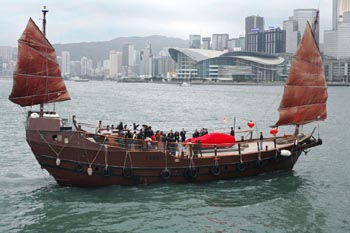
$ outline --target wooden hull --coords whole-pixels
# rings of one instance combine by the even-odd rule
[[[313,140],[309,136],[297,143],[286,144],[254,151],[246,150],[239,151],[232,149],[221,150],[207,152],[203,151],[203,157],[175,155],[174,151],[168,150],[169,146],[163,143],[159,143],[151,148],[147,148],[147,143],[137,149],[132,149],[133,142],[126,143],[120,148],[111,142],[107,145],[105,138],[101,141],[101,136],[70,130],[60,130],[56,131],[51,127],[49,131],[41,130],[34,130],[33,127],[27,127],[27,141],[41,167],[46,170],[54,177],[58,184],[66,186],[90,187],[114,185],[133,185],[163,183],[167,182],[174,183],[202,182],[252,176],[270,172],[291,170],[302,152],[307,149],[322,144],[321,140]],[[281,149],[291,151],[291,156],[281,156]],[[256,145],[256,141],[248,142],[236,142],[247,146]]]

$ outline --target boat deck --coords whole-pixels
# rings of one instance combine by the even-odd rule
[[[254,154],[262,152],[277,150],[281,150],[294,144],[296,140],[302,141],[312,136],[310,135],[303,135],[296,137],[292,135],[287,135],[282,137],[272,138],[267,138],[263,140],[261,148],[260,147],[260,139],[255,139],[240,141],[238,141],[232,146],[223,147],[223,145],[219,146],[215,150],[212,145],[201,145],[201,150],[198,149],[198,145],[189,143],[185,144],[179,143],[167,143],[156,141],[137,140],[131,139],[133,140],[108,135],[109,142],[108,143],[110,148],[121,148],[131,152],[146,151],[157,151],[166,152],[175,157],[207,157],[241,155]],[[96,143],[95,139],[91,137],[87,137],[89,141]],[[210,148],[205,148],[206,146],[210,146]]]

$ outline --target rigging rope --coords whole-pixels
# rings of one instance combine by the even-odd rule
[[[123,166],[123,170],[125,167],[127,158],[129,158],[130,162],[130,168],[132,169],[133,168],[132,163],[131,154],[130,156],[130,151],[126,151],[124,162]]]

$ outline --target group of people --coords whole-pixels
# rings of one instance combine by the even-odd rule
[[[195,138],[203,136],[207,134],[208,134],[208,129],[206,128],[202,128],[202,129],[198,131],[196,128],[195,130],[192,136],[194,137],[192,138]]]
[[[184,128],[180,131],[176,131],[170,130],[168,133],[158,130],[155,132],[153,131],[152,126],[144,125],[139,129],[139,124],[134,123],[129,125],[125,124],[125,125],[121,122],[115,127],[112,123],[111,127],[110,125],[103,126],[101,119],[96,128],[96,132],[104,135],[108,135],[112,134],[120,136],[131,139],[136,139],[145,140],[145,139],[153,141],[172,142],[185,142],[186,138],[186,132]]]

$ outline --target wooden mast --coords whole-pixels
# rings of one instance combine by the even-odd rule
[[[317,10],[316,14],[312,27],[312,31],[315,41],[318,42],[315,37],[318,24],[319,12],[319,10]],[[298,136],[299,132],[300,125],[298,124],[295,125],[295,130],[294,135],[297,136]],[[316,44],[319,49],[319,46],[317,42]]]
[[[46,13],[48,12],[48,8],[47,10],[45,5],[42,10],[43,16],[43,34],[46,38]],[[44,113],[44,105],[42,102],[40,105],[40,116],[42,117]]]

